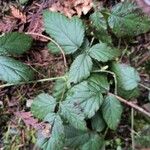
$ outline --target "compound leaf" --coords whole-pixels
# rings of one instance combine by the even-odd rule
[[[92,117],[91,121],[92,129],[93,129],[98,132],[104,131],[103,130],[106,126],[106,124],[104,120],[101,112],[99,111]]]
[[[146,16],[144,16],[141,12],[140,14],[140,10],[138,10],[136,5],[133,3],[128,1],[124,1],[126,2],[120,3],[113,8],[110,17],[108,19],[109,26],[111,27],[113,31],[118,37],[127,36],[135,36],[139,34],[144,33],[150,30],[150,19]]]
[[[75,83],[82,81],[82,80],[87,78],[90,74],[90,72],[92,69],[92,64],[93,64],[91,59],[90,56],[89,56],[86,54],[82,54],[77,57],[76,58],[73,62],[70,68],[69,75],[69,81]]]
[[[53,90],[53,97],[57,99],[57,101],[61,100],[67,89],[67,81],[63,79],[58,79],[55,84]]]
[[[78,106],[84,113],[87,118],[90,118],[95,115],[95,114],[100,107],[103,101],[103,97],[101,93],[101,88],[96,85],[97,84],[93,82],[90,86],[89,82],[90,84],[90,80],[88,83],[88,81],[84,81],[79,84],[75,86],[70,90],[68,95],[66,99],[68,101],[73,104]]]
[[[69,103],[65,101],[61,104],[61,114],[63,117],[64,118],[74,127],[77,129],[84,130],[88,129],[86,127],[86,123],[84,119],[85,118],[83,113],[82,113],[80,109],[72,104]]]
[[[97,134],[92,133],[94,134],[92,134],[91,132],[91,137],[89,139],[81,148],[81,150],[100,150],[102,147],[104,143],[104,139]]]
[[[113,63],[112,68],[112,70],[116,75],[118,87],[118,89],[121,88],[127,91],[128,90],[132,90],[138,86],[138,82],[140,81],[140,78],[137,71],[132,67],[126,64]]]
[[[105,121],[110,129],[115,130],[117,128],[118,124],[120,121],[121,116],[122,112],[122,106],[118,100],[117,100],[115,96],[111,95],[108,95],[105,99],[103,103],[102,108],[103,117]]]
[[[120,51],[116,49],[110,47],[105,43],[101,43],[97,44],[91,47],[89,51],[89,55],[93,58],[99,61],[106,62],[109,60],[113,60],[114,59],[120,55]]]
[[[112,44],[111,41],[112,43],[111,37],[108,33],[107,28],[107,24],[106,20],[105,20],[103,15],[99,12],[94,12],[90,17],[91,23],[92,21],[92,26],[94,31],[94,35],[101,41],[105,43]]]
[[[5,55],[10,54],[8,55],[13,55],[17,54],[18,55],[22,54],[28,50],[30,49],[32,42],[32,38],[29,36],[22,33],[14,32],[10,32],[12,33],[7,33],[3,36],[0,37],[0,55]]]
[[[91,89],[93,86],[93,90],[97,89],[97,91],[99,91],[101,93],[107,93],[109,90],[109,84],[107,78],[107,76],[103,74],[95,74],[93,73],[88,80],[88,83],[90,86]]]
[[[37,145],[41,148],[45,150],[62,150],[64,146],[64,144],[65,136],[63,123],[60,116],[54,113],[50,113],[46,116],[45,121],[47,121],[51,124],[52,128],[51,129],[51,133],[50,137],[45,138],[43,137],[39,137],[38,142],[37,140]]]
[[[65,126],[65,134],[66,138],[65,143],[66,147],[75,148],[77,148],[85,143],[89,140],[90,136],[90,134],[86,131],[78,130],[75,128],[71,126]]]
[[[39,94],[34,100],[31,107],[31,110],[34,116],[40,119],[44,119],[45,116],[49,113],[54,112],[54,111],[56,104],[56,100],[51,96],[47,94],[43,93],[41,94]]]
[[[84,36],[84,26],[82,22],[79,18],[75,17],[74,17],[71,19],[69,19],[63,15],[59,13],[46,11],[44,13],[44,22],[46,31],[50,36],[56,40],[63,49],[66,54],[69,54],[75,52],[82,44]]]
[[[34,74],[32,69],[26,65],[14,59],[8,57],[0,56],[0,80],[5,81],[9,83],[17,83],[22,82],[20,81],[26,82],[33,79]]]

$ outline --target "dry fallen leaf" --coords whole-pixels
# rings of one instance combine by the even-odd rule
[[[78,15],[79,17],[83,14],[82,13],[85,15],[90,11],[93,6],[93,1],[91,0],[66,0],[64,1],[60,1],[62,2],[58,1],[58,2],[53,4],[49,9],[51,11],[59,12],[63,13],[70,18],[74,15]]]
[[[23,23],[26,23],[26,15],[21,12],[20,10],[15,7],[11,5],[10,7],[11,11],[11,13],[13,16],[14,17],[21,20]]]

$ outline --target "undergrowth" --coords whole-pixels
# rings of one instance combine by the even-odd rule
[[[33,80],[35,72],[29,67],[23,63],[15,59],[17,55],[21,55],[29,49],[32,43],[32,38],[28,35],[15,32],[6,34],[0,37],[0,79],[8,83],[0,86],[1,87],[6,87],[12,85],[49,81],[53,81],[56,80],[52,95],[45,93],[39,94],[34,100],[31,107],[31,111],[36,118],[51,125],[50,129],[38,134],[37,145],[44,150],[62,150],[63,148],[67,148],[85,150],[96,150],[105,149],[108,129],[116,130],[120,121],[123,110],[122,102],[132,107],[136,106],[124,99],[129,99],[139,96],[139,87],[140,77],[136,69],[132,67],[128,64],[122,63],[122,58],[127,49],[127,43],[132,43],[133,37],[146,32],[150,30],[150,19],[141,12],[134,3],[124,2],[118,4],[110,11],[106,9],[99,11],[95,8],[94,13],[90,15],[88,20],[82,20],[75,16],[70,19],[59,13],[44,11],[43,16],[46,33],[50,36],[48,46],[49,52],[55,55],[63,55],[64,63],[66,69],[66,73],[64,76],[45,79]],[[72,63],[69,67],[67,63],[66,56],[72,58]],[[137,106],[136,109],[147,115],[150,114]]]

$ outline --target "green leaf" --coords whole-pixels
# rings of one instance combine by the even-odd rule
[[[25,4],[30,0],[19,0],[19,3],[23,5],[24,4]]]
[[[112,44],[111,36],[108,34],[107,27],[107,23],[105,19],[101,13],[99,12],[94,12],[90,17],[91,23],[92,21],[92,25],[94,32],[94,36],[95,34],[97,38],[101,41],[105,43]]]
[[[101,93],[107,93],[109,90],[109,84],[107,78],[107,76],[103,74],[95,74],[93,73],[88,80],[88,83],[92,89],[93,86],[94,89],[93,90],[97,89],[97,91],[99,91]]]
[[[41,148],[45,150],[62,150],[64,146],[64,144],[65,136],[63,123],[59,115],[52,113],[50,114],[49,115],[48,113],[47,118],[52,118],[49,120],[51,120],[50,122],[52,127],[51,132],[51,134],[49,138],[45,138],[44,140],[44,136],[41,141],[40,137],[38,141],[37,140],[37,145]]]
[[[12,33],[7,33],[3,36],[0,37],[0,55],[5,55],[10,54],[8,55],[13,55],[17,54],[18,55],[22,54],[28,50],[30,49],[32,42],[32,38],[29,36],[22,33],[14,32],[10,32]]]
[[[70,126],[65,126],[65,134],[66,138],[65,142],[65,146],[71,148],[75,148],[75,149],[87,142],[89,140],[90,136],[89,132],[75,129],[74,127]]]
[[[115,130],[117,127],[119,122],[120,122],[122,111],[122,106],[118,100],[117,100],[115,96],[111,95],[108,95],[104,101],[102,107],[102,109],[103,117],[105,121],[110,129]]]
[[[150,30],[150,19],[146,16],[140,13],[140,10],[138,10],[136,5],[134,3],[125,1],[126,2],[120,3],[113,8],[110,17],[108,19],[109,26],[111,27],[113,31],[118,37],[127,36],[135,36],[139,34],[144,33]]]
[[[149,149],[150,147],[150,125],[146,125],[141,129],[140,127],[140,132],[138,132],[135,138],[135,142],[136,146],[141,147],[147,149]]]
[[[89,56],[86,54],[82,54],[77,57],[76,58],[72,64],[70,68],[69,75],[69,81],[75,83],[82,81],[82,80],[87,78],[90,74],[90,72],[92,69],[92,64],[93,64],[91,59],[90,56]]]
[[[137,87],[132,90],[125,90],[121,88],[118,88],[117,93],[118,91],[118,95],[122,97],[122,98],[129,99],[135,98],[139,96],[140,92],[138,87]]]
[[[91,136],[87,142],[81,147],[81,150],[101,150],[104,143],[104,139],[97,134],[91,134]]]
[[[74,17],[71,19],[69,19],[63,15],[59,13],[46,11],[44,13],[44,21],[46,32],[53,38],[57,41],[64,50],[66,54],[69,54],[74,52],[81,46],[83,41],[84,35],[85,30],[82,22],[79,18],[75,17]]]
[[[106,62],[109,60],[113,60],[114,59],[120,55],[120,51],[116,49],[110,47],[105,43],[101,43],[97,44],[91,47],[89,51],[89,55],[93,58],[99,61]]]
[[[137,71],[136,72],[135,68],[132,67],[125,64],[113,63],[112,66],[112,70],[116,75],[118,87],[118,89],[121,88],[125,90],[132,90],[138,86],[138,82],[140,81],[140,78]]]
[[[31,107],[31,110],[34,116],[40,119],[44,119],[45,116],[49,113],[50,113],[54,112],[56,104],[56,100],[51,96],[47,94],[43,93],[41,94],[39,94],[34,100]]]
[[[0,80],[5,81],[9,83],[17,83],[22,82],[20,81],[26,82],[33,79],[34,74],[31,68],[26,65],[18,61],[8,57],[0,56]]]
[[[93,129],[98,132],[99,132],[103,131],[106,126],[106,124],[104,120],[101,112],[99,111],[93,116],[95,117],[92,117],[91,121],[92,129]]]
[[[60,101],[63,97],[67,89],[67,81],[63,80],[65,79],[60,79],[58,80],[57,80],[54,86],[53,91],[53,97],[57,99],[57,101]]]
[[[51,42],[49,42],[47,46],[48,46],[48,49],[50,53],[55,54],[60,54],[61,52],[59,48],[58,49],[57,45]]]
[[[78,106],[84,113],[87,118],[90,118],[95,115],[95,114],[100,107],[103,101],[103,97],[101,93],[101,88],[97,86],[93,81],[93,83],[90,87],[90,84],[86,81],[85,81],[75,86],[70,90],[66,99],[66,101],[68,101],[73,104]]]
[[[61,114],[72,126],[76,128],[77,129],[84,130],[88,129],[86,127],[86,123],[84,119],[85,118],[83,113],[82,113],[80,109],[72,104],[69,103],[65,101],[60,105],[61,107]]]

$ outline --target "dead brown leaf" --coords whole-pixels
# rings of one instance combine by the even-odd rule
[[[11,13],[13,16],[14,17],[21,20],[23,23],[26,23],[26,15],[21,12],[20,10],[15,7],[16,6],[11,5],[10,7],[11,11]]]
[[[36,129],[40,129],[42,125],[42,124],[38,122],[38,119],[36,119],[32,116],[31,112],[25,112],[21,111],[19,112],[20,111],[13,113],[18,117],[22,119],[26,126],[30,126]]]
[[[16,19],[15,21],[14,17],[6,16],[1,20],[0,21],[0,32],[4,33],[9,32],[10,32],[15,28],[16,24]]]
[[[58,2],[53,4],[49,9],[50,11],[59,12],[63,13],[64,14],[70,18],[74,15],[78,15],[79,17],[83,14],[82,13],[85,15],[90,11],[93,6],[93,1],[91,0],[67,0],[63,1],[60,2],[59,0]]]

